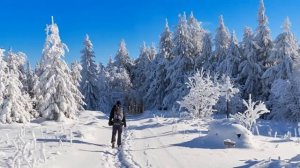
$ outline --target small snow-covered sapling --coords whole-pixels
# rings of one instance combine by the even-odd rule
[[[7,137],[6,144],[9,145],[10,143],[10,139],[9,134],[6,134],[6,139]]]
[[[73,132],[71,127],[70,129],[70,142],[72,145],[73,141]]]
[[[272,134],[272,129],[270,127],[268,131],[268,136],[270,136],[271,138]]]
[[[46,160],[46,152],[44,143],[41,143],[41,146],[40,151],[42,160],[45,164]]]
[[[59,138],[59,147],[61,147],[62,149],[63,145],[62,140],[63,139]]]
[[[300,121],[298,124],[298,135],[300,135]]]
[[[255,127],[257,135],[260,135],[259,130],[257,124]]]
[[[274,138],[277,138],[277,131],[275,131],[274,136]]]
[[[35,150],[36,148],[36,138],[34,130],[32,130],[32,140],[34,147]]]

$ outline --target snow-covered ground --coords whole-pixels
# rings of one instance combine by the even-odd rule
[[[284,123],[269,123],[269,121],[262,121],[258,122],[261,136],[253,135],[253,141],[256,147],[248,148],[225,148],[214,145],[207,140],[208,128],[208,122],[204,121],[190,121],[180,120],[170,117],[166,114],[162,115],[158,114],[154,117],[153,112],[146,112],[145,114],[128,117],[128,127],[124,132],[123,149],[111,149],[110,143],[111,133],[111,128],[107,124],[108,120],[106,115],[100,112],[86,111],[82,113],[77,121],[69,121],[62,123],[38,120],[26,125],[0,125],[0,167],[10,167],[15,158],[16,166],[18,163],[17,158],[22,158],[21,167],[28,167],[26,161],[22,159],[27,159],[32,164],[31,160],[36,160],[34,164],[38,167],[49,168],[80,168],[85,167],[92,168],[107,167],[105,168],[124,167],[139,167],[143,168],[148,167],[160,168],[205,167],[277,167],[289,165],[291,167],[295,167],[300,161],[300,144],[298,138],[292,137],[291,140],[284,139],[284,134],[291,130],[293,137],[295,125]],[[15,146],[20,146],[21,149],[19,154]],[[277,138],[273,136],[277,131]]]

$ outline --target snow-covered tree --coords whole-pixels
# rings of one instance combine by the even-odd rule
[[[107,72],[109,73],[108,78],[109,85],[112,92],[118,92],[123,93],[129,91],[132,87],[132,85],[129,74],[128,74],[126,69],[121,67],[114,66]]]
[[[80,90],[84,97],[85,104],[87,104],[83,107],[88,110],[98,110],[99,97],[98,78],[98,73],[97,66],[95,62],[95,57],[93,49],[93,45],[91,41],[90,40],[88,35],[86,35],[84,42],[84,49],[80,51],[82,55],[81,58],[81,64],[82,68],[81,73],[82,79],[80,85]]]
[[[253,32],[251,28],[249,27],[245,27],[244,30],[243,34],[243,38],[241,42],[240,43],[240,47],[239,47],[241,51],[241,62],[242,62],[247,59],[247,54],[249,51],[249,47],[250,47],[249,45],[253,44]]]
[[[82,78],[81,74],[82,68],[82,66],[76,61],[71,64],[71,75],[73,84],[78,88],[75,90],[73,90],[75,96],[74,97],[77,103],[76,104],[78,105],[78,109],[81,111],[83,110],[82,106],[84,103],[83,98],[84,100],[84,98],[79,89],[80,89],[80,83]]]
[[[187,81],[190,74],[194,72],[195,66],[195,55],[192,55],[193,48],[193,44],[191,38],[188,28],[188,26],[185,14],[181,15],[183,16],[179,15],[179,22],[176,29],[174,36],[173,42],[174,46],[172,53],[174,57],[167,68],[167,77],[166,75],[167,80],[170,80],[170,83],[166,89],[166,95],[164,99],[163,103],[165,107],[170,108],[176,103],[176,101],[186,94],[188,90],[185,84]]]
[[[134,87],[141,95],[145,95],[147,91],[146,89],[149,84],[150,83],[146,83],[150,75],[151,61],[152,63],[150,56],[150,50],[146,45],[144,42],[143,45],[140,50],[140,54],[138,59],[136,59],[135,63],[135,67],[133,73],[134,78],[133,79]]]
[[[265,107],[267,106],[263,103],[265,102],[252,102],[251,95],[249,95],[249,99],[247,103],[244,99],[243,102],[243,103],[246,107],[247,108],[245,112],[242,113],[240,112],[230,116],[233,118],[242,125],[246,128],[251,131],[256,125],[256,121],[261,115],[271,112]]]
[[[234,31],[231,36],[230,42],[229,45],[225,59],[223,60],[219,66],[219,73],[228,75],[231,78],[237,78],[239,72],[238,69],[239,65],[241,61],[241,54],[236,37]]]
[[[166,19],[166,21],[165,28],[163,33],[161,35],[159,48],[159,52],[156,57],[154,61],[152,63],[153,70],[151,78],[152,78],[149,88],[146,95],[144,96],[146,101],[145,103],[148,107],[161,109],[164,107],[163,106],[162,102],[165,95],[165,90],[169,83],[169,80],[166,80],[166,72],[167,74],[166,66],[168,66],[169,60],[173,59],[172,58],[171,53],[173,45],[172,40],[172,35],[169,29],[168,23]]]
[[[76,85],[79,89],[80,84],[79,83],[81,82],[82,78],[81,74],[82,68],[82,66],[76,61],[72,63],[71,66],[71,74],[73,81],[74,85]]]
[[[115,58],[114,65],[121,68],[125,68],[126,69],[128,74],[131,74],[132,72],[133,62],[130,57],[126,47],[126,44],[124,39],[122,39],[119,45],[119,48],[116,54]]]
[[[149,50],[149,65],[145,67],[145,74],[144,74],[146,78],[145,82],[141,86],[142,93],[146,93],[144,94],[143,95],[143,99],[145,103],[144,103],[146,108],[147,108],[151,107],[148,105],[153,104],[149,102],[149,98],[150,98],[148,94],[149,92],[153,92],[152,87],[151,85],[156,81],[158,77],[157,74],[156,69],[158,65],[158,57],[156,60],[157,55],[156,48],[153,43]]]
[[[212,64],[210,69],[219,71],[218,68],[222,61],[226,58],[227,50],[229,46],[230,40],[230,35],[228,29],[225,25],[224,22],[222,14],[219,18],[219,25],[216,31],[215,40],[214,38],[215,49],[211,59],[212,59]]]
[[[171,32],[168,24],[168,20],[166,19],[164,30],[160,37],[159,48],[159,55],[160,53],[162,57],[163,56],[166,59],[170,61],[173,57],[172,54],[173,44],[172,37],[173,39],[172,32]]]
[[[187,87],[190,89],[187,95],[182,98],[182,100],[178,101],[179,105],[180,105],[180,109],[186,110],[190,113],[192,117],[199,118],[209,117],[212,115],[213,111],[213,107],[217,102],[220,96],[220,88],[218,84],[214,83],[209,74],[205,74],[203,70],[201,71],[197,71],[193,76],[189,77],[189,81],[187,83]]]
[[[270,92],[269,100],[270,104],[271,112],[269,116],[269,118],[277,120],[286,120],[294,122],[299,122],[300,120],[300,112],[299,114],[300,108],[298,94],[294,93],[295,89],[292,82],[290,80],[276,79],[273,83]]]
[[[188,29],[190,33],[191,39],[193,46],[191,55],[195,56],[196,57],[200,57],[203,49],[203,38],[205,34],[205,30],[201,27],[201,23],[194,17],[193,12],[191,12],[188,22]]]
[[[33,90],[35,79],[36,77],[34,72],[33,71],[29,62],[27,60],[26,76],[26,81],[24,85],[24,88],[27,93],[28,93],[31,98],[35,97],[34,96],[34,88]]]
[[[210,34],[210,33],[202,28],[201,24],[194,16],[192,12],[191,13],[188,22],[188,26],[190,34],[191,38],[190,36],[193,45],[192,54],[195,58],[196,56],[195,63],[195,68],[200,69],[203,67],[205,62],[208,61],[211,55],[212,49],[211,50],[212,44]]]
[[[0,48],[0,104],[2,104],[4,93],[4,91],[6,87],[8,81],[7,78],[7,64],[5,60],[4,62],[4,54],[5,50]]]
[[[269,91],[274,80],[279,79],[292,79],[293,69],[293,65],[294,61],[298,56],[299,58],[299,49],[300,49],[296,39],[290,29],[291,25],[291,24],[288,18],[285,21],[283,26],[284,32],[279,35],[274,42],[275,44],[274,48],[269,58],[269,62],[273,62],[273,65],[266,70],[262,77],[263,79],[264,84],[268,90]]]
[[[260,0],[260,5],[258,13],[258,25],[254,39],[255,42],[258,47],[256,51],[256,53],[258,56],[258,61],[265,69],[265,67],[269,67],[270,62],[267,62],[267,60],[270,55],[273,46],[270,33],[270,29],[268,27],[268,19],[266,15],[265,14],[265,10],[264,1],[262,0]]]
[[[261,64],[259,64],[257,54],[256,56],[256,51],[258,47],[254,41],[253,38],[252,31],[248,28],[246,28],[244,32],[243,49],[243,54],[246,58],[239,66],[239,70],[240,72],[238,78],[239,82],[242,86],[243,96],[245,99],[251,93],[256,100],[261,94],[262,90],[262,85],[260,79],[263,72],[263,68]]]
[[[224,83],[221,84],[220,87],[221,96],[224,96],[226,103],[226,110],[227,118],[229,118],[230,111],[229,110],[229,104],[231,100],[239,91],[239,89],[235,88],[229,76],[224,76],[222,77],[224,82]]]
[[[4,93],[3,97],[4,97],[0,107],[0,121],[3,123],[10,123],[14,122],[23,123],[29,122],[31,118],[32,104],[31,106],[31,102],[27,101],[30,100],[28,95],[26,96],[21,90],[23,85],[19,79],[18,74],[15,73],[11,71],[8,72],[7,84],[5,87]]]
[[[24,66],[26,61],[26,54],[22,52],[18,52],[16,53],[11,50],[13,49],[10,49],[7,54],[7,65],[10,72],[16,74],[22,83],[22,87],[26,87],[24,86],[26,83],[26,74]]]
[[[40,113],[42,117],[47,119],[60,121],[66,118],[76,118],[76,115],[80,110],[77,99],[79,95],[75,94],[80,92],[74,84],[72,79],[71,72],[65,61],[62,58],[65,54],[67,47],[63,42],[62,44],[59,34],[59,30],[57,25],[52,19],[52,24],[46,26],[46,38],[45,45],[43,51],[43,56],[41,61],[42,69],[41,73],[35,87],[35,92],[37,100],[37,106]]]
[[[212,41],[210,32],[206,31],[203,37],[203,46],[201,56],[196,59],[196,68],[198,69],[202,68],[207,69],[209,69],[213,63],[211,59],[212,57]]]
[[[270,77],[268,81],[271,82],[272,77],[275,82],[272,82],[269,99],[269,104],[272,110],[270,117],[279,120],[286,120],[296,122],[300,122],[300,91],[299,87],[300,81],[300,65],[299,48],[295,39],[293,35],[290,31],[290,23],[287,18],[283,27],[285,31],[279,35],[276,40],[274,50],[271,56],[275,60],[273,66],[268,69],[265,74],[266,76],[269,75]]]
[[[110,75],[106,68],[100,62],[99,66],[98,83],[98,87],[100,92],[99,95],[99,110],[106,113],[109,113],[111,109],[110,108],[112,107],[112,103],[113,103],[110,96],[111,91],[109,87],[109,83],[108,78],[109,80],[109,75]]]

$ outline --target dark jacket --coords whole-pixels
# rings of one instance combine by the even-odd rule
[[[114,105],[110,113],[109,121],[109,125],[113,125],[113,121],[114,123],[113,119],[115,110],[116,112],[117,105]],[[123,111],[123,115],[122,124],[126,127],[127,126],[126,123],[126,119],[125,114]]]

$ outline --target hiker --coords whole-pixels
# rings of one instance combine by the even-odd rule
[[[121,145],[121,136],[123,128],[123,124],[125,128],[126,126],[126,120],[125,115],[121,106],[121,102],[119,101],[117,101],[115,105],[112,108],[109,119],[109,126],[113,126],[112,131],[112,140],[111,138],[112,148],[114,148],[115,147],[116,135],[118,132],[118,137],[117,144],[119,148]]]

